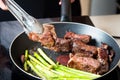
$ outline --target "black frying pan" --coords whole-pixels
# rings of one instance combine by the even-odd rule
[[[110,35],[103,31],[94,27],[87,25],[78,23],[68,22],[57,22],[53,23],[48,23],[51,24],[55,25],[56,32],[58,36],[59,37],[63,37],[63,35],[64,35],[66,31],[70,31],[74,32],[78,34],[88,34],[92,36],[92,44],[96,46],[100,46],[101,42],[104,42],[111,46],[115,52],[115,55],[113,61],[110,65],[110,68],[108,72],[103,75],[106,75],[112,71],[117,65],[120,58],[120,49],[118,45],[114,39],[114,37],[113,39]],[[53,52],[40,46],[40,43],[34,42],[30,40],[29,39],[25,33],[23,32],[20,34],[14,39],[10,48],[10,56],[13,62],[17,67],[18,68],[23,72],[29,75],[30,75],[30,74],[24,71],[23,68],[23,64],[21,62],[20,58],[22,54],[23,54],[25,50],[31,48],[35,46],[39,46],[39,47],[43,48],[43,49],[48,55],[48,56],[52,57],[53,61],[54,60],[57,58],[55,57],[59,55],[55,54],[50,54],[52,53],[56,53],[54,52]],[[32,77],[39,78],[37,77],[32,75]]]
[[[96,46],[100,46],[101,42],[107,43],[108,45],[112,47],[115,52],[115,55],[113,60],[111,64],[110,63],[110,68],[108,72],[102,75],[102,77],[103,77],[108,74],[113,70],[115,69],[119,61],[120,57],[120,50],[119,46],[112,36],[111,36],[107,33],[99,29],[92,26],[79,23],[67,22],[52,22],[54,23],[49,23],[47,24],[51,24],[55,26],[56,34],[57,32],[58,37],[63,37],[66,31],[70,31],[74,32],[78,34],[88,34],[92,36],[92,43],[90,43]],[[44,49],[41,45],[40,47],[40,43],[34,42],[30,40],[29,39],[25,33],[26,32],[23,32],[16,36],[16,37],[13,41],[10,47],[9,53],[10,51],[10,57],[15,66],[21,71],[26,74],[30,77],[34,78],[35,79],[40,79],[39,77],[32,75],[27,72],[23,70],[23,64],[21,62],[20,58],[22,54],[23,54],[25,50],[31,48],[35,46],[39,46],[39,47],[43,48],[43,50],[49,55],[47,56],[51,57],[54,61],[58,55],[59,54],[50,54],[52,53],[56,53],[54,52],[53,52],[47,49]],[[70,17],[66,16],[62,16],[62,21],[68,20],[72,19]],[[65,14],[67,13],[62,12]]]

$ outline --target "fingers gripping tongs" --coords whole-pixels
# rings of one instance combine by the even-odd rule
[[[38,19],[35,19],[35,18],[31,16],[26,12],[13,0],[5,0],[6,6],[7,4],[8,9],[15,17],[22,25],[24,30],[26,33],[27,34],[31,33],[29,32],[42,33],[43,32],[43,28],[41,24],[36,20]]]

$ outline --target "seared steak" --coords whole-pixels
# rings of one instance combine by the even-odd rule
[[[49,48],[53,46],[54,46],[56,38],[57,38],[57,36],[53,25],[49,25],[45,24],[44,26],[43,24],[44,32],[42,34],[30,33],[29,34],[29,38],[34,41],[40,42],[42,46],[43,45],[45,47]]]
[[[59,38],[57,38],[55,42],[55,45],[49,49],[56,51],[54,52],[69,52],[71,49],[71,40],[67,39]]]
[[[97,73],[100,67],[101,66],[99,61],[95,59],[88,57],[80,57],[76,55],[71,58],[70,59],[68,62],[68,67],[75,68],[76,69],[85,71],[95,73],[96,75],[96,71]]]
[[[90,52],[80,51],[82,52],[70,53],[69,58],[70,56],[70,58],[74,56],[74,55],[80,57],[92,57],[93,58],[94,57],[93,54],[89,53]]]
[[[65,39],[78,39],[85,43],[86,43],[90,42],[91,38],[91,36],[90,35],[82,34],[77,34],[73,32],[66,32],[66,34],[64,36]]]
[[[96,46],[92,46],[88,45],[77,39],[74,39],[73,42],[72,48],[73,46],[72,51],[72,52],[76,52],[74,53],[83,51],[90,52],[92,54],[96,55],[97,53],[97,47]]]

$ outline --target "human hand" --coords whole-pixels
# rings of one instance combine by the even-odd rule
[[[5,5],[4,0],[0,0],[0,8],[3,10],[8,10],[7,6]]]
[[[70,0],[71,4],[72,3],[76,0]],[[62,2],[62,0],[60,0],[59,3],[60,6]]]

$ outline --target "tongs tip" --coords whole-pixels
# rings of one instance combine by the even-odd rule
[[[43,31],[42,23],[41,25],[39,21],[38,23],[38,20],[31,16],[26,12],[13,0],[6,0],[6,5],[7,5],[9,10],[15,17],[22,25],[25,32],[28,34],[31,32],[37,33],[41,34]]]

